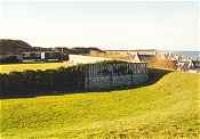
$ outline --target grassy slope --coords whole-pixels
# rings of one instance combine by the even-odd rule
[[[121,138],[132,137],[130,138],[140,137],[145,138],[149,137],[160,138],[172,138],[179,137],[196,138],[199,131],[199,121],[198,113],[200,89],[199,87],[200,75],[198,74],[182,73],[175,72],[167,75],[155,84],[151,86],[135,89],[119,91],[94,93],[65,95],[63,96],[52,96],[24,99],[19,99],[1,100],[1,127],[2,137],[15,138],[25,138],[29,137],[42,138],[101,138],[105,137],[110,138],[114,137]]]
[[[19,72],[27,70],[43,70],[52,69],[56,69],[63,66],[65,66],[67,65],[61,62],[57,62],[55,63],[46,63],[30,64],[6,64],[0,65],[0,73],[7,73],[15,71],[15,72]]]

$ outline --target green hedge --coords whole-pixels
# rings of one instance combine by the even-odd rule
[[[85,72],[86,66],[80,65],[79,66],[75,66],[67,68],[60,68],[55,70],[51,70],[41,71],[42,70],[35,71],[15,72],[14,72],[7,74],[0,74],[0,83],[1,87],[0,94],[1,97],[8,96],[20,96],[18,95],[28,96],[33,95],[33,96],[37,95],[41,95],[41,93],[43,93],[53,91],[69,91],[80,90],[84,89],[84,84]]]

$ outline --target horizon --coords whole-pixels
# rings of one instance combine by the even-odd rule
[[[0,38],[11,39],[18,39],[23,40],[34,46],[50,47],[63,46],[67,46],[68,48],[75,47],[96,47],[100,49],[117,50],[153,49],[162,50],[175,50],[180,51],[184,50],[188,51],[199,51],[200,42],[199,41],[200,35],[198,32],[200,31],[199,22],[199,10],[200,4],[196,1],[186,1],[180,2],[168,1],[160,2],[156,1],[152,2],[137,1],[129,2],[115,1],[105,2],[89,2],[83,1],[79,2],[66,1],[68,2],[61,1],[57,2],[53,0],[37,1],[30,1],[28,2],[20,0],[16,1],[8,0],[10,1],[0,1],[0,7],[2,10],[0,17],[1,26],[0,27]]]
[[[198,50],[186,49],[161,49],[151,48],[147,48],[139,49],[141,48],[135,49],[114,49],[116,48],[112,49],[108,49],[104,48],[106,49],[101,49],[100,47],[96,46],[69,46],[65,45],[61,46],[55,46],[57,45],[53,46],[51,44],[51,47],[45,46],[47,47],[45,47],[41,45],[36,45],[38,46],[33,45],[30,43],[26,41],[21,39],[17,39],[17,40],[16,39],[4,38],[0,38],[0,40],[9,40],[13,41],[11,40],[15,41],[23,41],[27,43],[32,47],[36,47],[47,48],[67,48],[71,49],[76,48],[96,48],[101,50],[110,51],[127,51],[142,50],[146,51],[144,50],[149,50],[164,51],[170,51],[168,52],[173,51],[189,51],[200,52],[200,50],[196,49]]]

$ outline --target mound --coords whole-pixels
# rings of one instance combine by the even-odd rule
[[[32,46],[26,42],[25,42],[21,40],[16,40],[4,39],[0,39],[0,55],[18,55],[22,53],[20,52],[28,51],[32,49]]]
[[[106,138],[198,138],[199,132],[199,111],[198,107],[199,97],[199,88],[198,83],[200,79],[200,75],[187,73],[172,72],[167,74],[160,80],[154,84],[147,87],[143,87],[134,89],[106,92],[75,94],[59,96],[51,96],[32,98],[1,100],[1,114],[0,118],[1,126],[1,137],[4,138],[59,138],[93,138],[97,139]]]

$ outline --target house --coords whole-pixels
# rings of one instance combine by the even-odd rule
[[[99,57],[84,56],[76,55],[69,55],[69,62],[75,64],[84,64],[86,65],[85,72],[85,88],[86,90],[107,89],[124,86],[132,86],[144,83],[148,80],[148,73],[147,64],[143,62],[132,62],[123,60],[111,59]]]
[[[109,57],[113,57],[122,59],[131,60],[138,61],[137,56],[139,59],[139,61],[144,62],[148,62],[157,55],[157,51],[153,49],[148,49],[150,50],[108,50],[106,51],[106,55]]]
[[[131,60],[139,62],[149,62],[154,56],[155,58],[155,55],[150,53],[151,54],[147,53],[145,53],[139,52],[141,53],[137,52],[129,52],[128,54],[129,60]]]
[[[193,64],[192,60],[181,60],[183,61],[178,61],[177,66],[177,70],[182,71],[189,71],[189,70],[194,68],[194,64]]]
[[[40,51],[33,51],[23,52],[22,56],[23,60],[23,62],[27,62],[42,61],[53,61],[68,60],[68,54],[64,53],[60,52],[62,51],[50,50],[42,50],[44,51],[38,50]]]
[[[23,52],[22,55],[23,62],[32,62],[37,61],[41,59],[41,52],[39,51],[26,51],[28,52]]]

